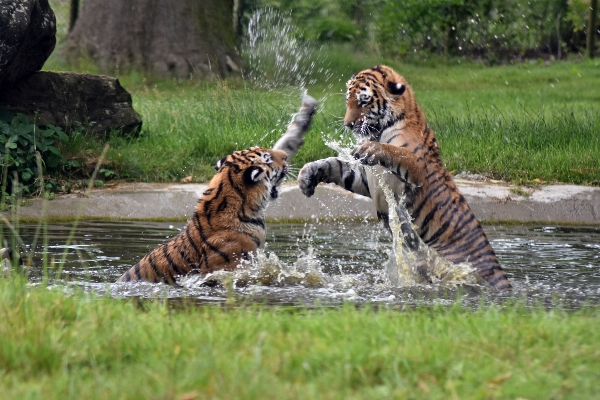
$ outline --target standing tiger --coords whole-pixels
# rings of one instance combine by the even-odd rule
[[[265,210],[269,202],[279,196],[279,187],[288,175],[287,160],[292,157],[303,143],[302,137],[307,131],[318,103],[310,96],[305,96],[299,113],[295,115],[285,134],[276,144],[274,149],[254,147],[234,153],[221,159],[216,165],[217,173],[213,178],[197,204],[193,215],[183,230],[176,236],[151,251],[119,278],[117,282],[145,281],[175,284],[177,277],[193,272],[203,274],[223,269],[234,270],[242,259],[246,259],[265,243]]]
[[[312,196],[319,182],[334,183],[352,192],[371,197],[374,201],[379,219],[389,228],[388,205],[376,175],[362,165],[374,166],[378,171],[392,173],[380,174],[394,193],[397,202],[403,200],[410,217],[406,216],[401,223],[402,232],[406,235],[409,247],[415,250],[418,242],[409,219],[413,221],[416,232],[427,245],[435,249],[443,258],[455,263],[468,262],[476,269],[483,280],[499,290],[510,289],[511,285],[500,265],[494,252],[482,228],[441,161],[440,150],[433,131],[428,126],[423,112],[416,100],[413,91],[404,78],[388,67],[380,65],[360,72],[351,77],[347,84],[346,101],[347,107],[344,124],[356,137],[359,143],[352,154],[361,163],[351,163],[332,157],[308,163],[300,171],[298,180],[301,191],[308,197]]]

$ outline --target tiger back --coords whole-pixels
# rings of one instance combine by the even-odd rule
[[[204,274],[222,269],[233,271],[242,259],[247,259],[251,253],[264,244],[265,238],[265,228],[264,211],[269,201],[279,196],[278,188],[287,175],[287,154],[283,151],[254,147],[246,150],[237,151],[221,160],[217,165],[218,171],[197,203],[194,214],[182,231],[176,236],[145,255],[139,262],[121,276],[117,282],[144,281],[174,284],[177,277],[193,272]]]
[[[117,282],[144,281],[175,284],[177,277],[192,273],[206,274],[218,270],[234,270],[242,259],[248,259],[253,252],[264,245],[266,235],[265,210],[269,202],[279,196],[279,190],[288,173],[288,161],[298,150],[303,143],[303,136],[308,130],[318,103],[311,97],[305,95],[300,111],[293,118],[286,132],[276,144],[274,149],[255,147],[236,152],[220,160],[216,166],[217,172],[196,205],[194,214],[180,233],[151,251],[119,278]]]
[[[334,183],[352,192],[371,197],[376,205],[378,217],[388,228],[389,214],[388,204],[379,182],[381,176],[394,193],[396,202],[403,202],[410,216],[401,223],[402,232],[407,236],[409,245],[416,251],[417,241],[414,236],[419,235],[423,242],[437,251],[440,256],[454,263],[468,262],[476,269],[483,280],[497,289],[510,289],[511,285],[500,265],[494,252],[482,228],[441,160],[439,146],[434,133],[427,124],[425,116],[406,80],[389,67],[377,66],[357,73],[347,82],[345,126],[354,134],[359,143],[352,153],[359,163],[348,162],[332,157],[306,164],[300,172],[298,179],[300,188],[305,195],[311,196],[319,182]],[[373,166],[379,172],[375,174],[363,165]]]

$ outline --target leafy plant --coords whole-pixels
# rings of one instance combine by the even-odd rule
[[[0,184],[3,200],[18,194],[31,194],[36,192],[54,191],[57,184],[55,180],[49,180],[41,188],[42,180],[37,179],[45,174],[56,171],[61,167],[70,165],[57,146],[61,142],[66,142],[70,139],[61,128],[49,124],[44,130],[31,123],[26,115],[18,113],[14,118],[7,118],[5,113],[0,121],[0,136],[5,145],[0,149],[0,165],[2,169],[2,174]],[[39,165],[37,160],[38,153],[41,161]]]
[[[298,26],[299,30],[297,35],[311,40],[319,40],[325,42],[346,42],[350,41],[361,42],[368,38],[367,28],[373,19],[372,15],[385,0],[247,0],[245,4],[245,17],[249,20],[251,15],[258,9],[266,10],[271,9],[279,10],[282,14],[290,17]]]
[[[117,174],[113,170],[105,168],[103,168],[98,171],[101,175],[102,173],[106,179],[110,179],[116,177]]]
[[[544,0],[536,2],[526,2],[522,0],[476,0],[472,1],[458,0],[408,0],[403,2],[387,1],[376,21],[376,36],[383,51],[404,56],[409,52],[417,52],[421,51],[458,56],[482,56],[492,62],[497,59],[548,54],[560,56],[559,46],[564,48],[564,42],[570,40],[570,32],[567,25],[567,11],[570,5],[564,0]]]
[[[351,42],[361,49],[374,49],[384,56],[394,56],[412,60],[427,59],[433,54],[482,59],[491,64],[516,58],[536,58],[542,56],[553,56],[560,58],[569,53],[576,53],[585,46],[585,26],[589,12],[590,0],[401,0],[249,0],[245,2],[245,16],[252,15],[255,9],[273,8],[283,13],[287,12],[294,21],[302,37],[325,42]]]

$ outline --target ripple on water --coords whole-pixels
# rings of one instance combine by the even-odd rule
[[[81,221],[75,233],[72,245],[65,246],[72,223],[59,223],[47,225],[48,259],[60,259],[66,248],[68,257],[59,277],[52,279],[52,284],[67,291],[78,288],[91,292],[119,297],[188,299],[200,304],[223,303],[233,299],[239,304],[255,302],[276,305],[337,305],[348,301],[358,304],[372,303],[392,307],[458,303],[468,307],[476,307],[482,303],[500,303],[508,299],[518,299],[530,305],[571,309],[600,304],[600,259],[597,245],[600,241],[600,227],[542,227],[538,225],[510,226],[483,226],[514,287],[513,293],[499,293],[478,285],[427,284],[419,283],[406,287],[390,286],[385,270],[392,242],[386,231],[374,221],[347,221],[288,224],[284,223],[269,224],[266,250],[255,261],[236,272],[222,275],[225,282],[202,283],[202,278],[191,276],[182,281],[183,288],[174,288],[166,285],[145,283],[113,284],[120,275],[158,244],[177,233],[182,223]],[[35,266],[29,272],[32,284],[41,284],[43,241],[39,240],[33,253]],[[20,236],[30,251],[37,225],[33,224],[20,224]],[[50,275],[55,276],[56,270],[49,268]]]

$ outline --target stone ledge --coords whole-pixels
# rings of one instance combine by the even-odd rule
[[[538,222],[600,225],[600,188],[569,185],[551,185],[535,190],[527,197],[514,194],[510,185],[481,183],[457,180],[457,184],[480,222]],[[69,220],[79,214],[82,219],[184,220],[190,217],[199,198],[207,186],[200,184],[165,184],[123,183],[110,188],[91,191],[87,199],[74,194],[62,196],[46,203],[45,215],[51,219]],[[281,197],[269,206],[267,213],[268,219],[296,219],[377,218],[371,199],[350,193],[332,185],[320,185],[312,198],[305,198],[294,183],[283,186]],[[34,198],[28,206],[19,207],[19,217],[25,220],[39,220],[42,215],[42,200]],[[3,213],[7,218],[11,213]]]

